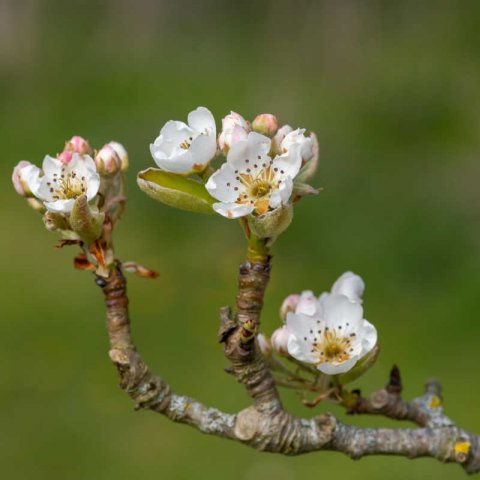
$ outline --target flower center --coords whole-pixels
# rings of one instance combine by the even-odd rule
[[[190,148],[191,144],[193,141],[193,137],[189,137],[186,139],[179,145],[181,149],[187,150]]]
[[[60,176],[56,173],[53,174],[53,182],[47,182],[54,200],[64,200],[75,199],[87,192],[87,185],[85,177],[83,175],[80,179],[75,172],[66,173],[65,169],[62,169]]]
[[[353,349],[351,347],[351,342],[349,338],[338,335],[336,331],[331,331],[326,329],[320,341],[313,343],[313,348],[312,352],[318,357],[317,365],[326,362],[337,364],[345,363],[350,357],[350,353]]]
[[[249,192],[251,197],[253,197],[260,198],[270,194],[271,188],[272,190],[272,185],[265,181],[257,178],[250,187],[250,191]]]
[[[261,215],[265,213],[268,209],[270,196],[273,190],[278,188],[278,182],[275,181],[275,176],[270,166],[258,172],[255,176],[250,173],[241,173],[239,179],[244,187],[244,191],[237,199],[237,203],[244,204],[249,204],[254,206],[257,213]],[[250,172],[249,168],[246,172]]]

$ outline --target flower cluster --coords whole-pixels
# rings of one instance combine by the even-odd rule
[[[279,126],[277,118],[271,114],[260,114],[251,122],[236,112],[232,112],[222,119],[222,129],[217,138],[215,121],[211,112],[202,106],[188,114],[188,124],[180,121],[170,121],[165,124],[150,148],[153,158],[161,173],[152,168],[140,173],[138,179],[139,186],[150,195],[166,204],[193,211],[214,211],[227,218],[247,217],[252,223],[252,228],[269,237],[279,233],[279,227],[273,223],[288,225],[291,213],[282,217],[271,213],[290,209],[293,202],[304,195],[319,193],[315,189],[303,183],[315,173],[318,156],[318,146],[315,135],[305,136],[305,129],[294,129],[288,125]],[[222,154],[227,160],[215,171],[212,165],[212,160]],[[207,192],[198,194],[198,184],[203,185]],[[257,218],[264,219],[268,227],[258,223]],[[206,200],[209,204],[208,209],[203,208]]]
[[[281,309],[281,317],[285,320],[285,324],[274,332],[271,338],[271,343],[273,350],[283,355],[288,355],[302,362],[314,365],[320,372],[330,375],[345,373],[353,368],[355,364],[373,350],[377,342],[377,332],[374,326],[363,318],[362,298],[365,286],[360,276],[346,271],[334,284],[330,292],[326,292],[317,297],[310,291],[305,291],[300,295],[291,295],[284,300]]]
[[[65,143],[64,149],[55,158],[46,155],[40,168],[27,161],[22,161],[14,168],[12,179],[14,187],[21,196],[26,197],[31,205],[44,214],[44,222],[49,230],[59,230],[64,238],[73,239],[91,243],[101,235],[104,218],[112,215],[114,208],[109,200],[122,194],[122,184],[118,179],[128,166],[128,155],[123,146],[116,142],[111,142],[95,153],[87,141],[79,136],[75,136]]]

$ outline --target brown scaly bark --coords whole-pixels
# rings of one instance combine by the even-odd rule
[[[131,335],[125,279],[119,267],[107,279],[97,278],[97,284],[104,290],[107,312],[107,326],[111,348],[109,354],[119,373],[121,387],[133,400],[137,409],[146,408],[162,414],[174,421],[190,425],[203,432],[238,441],[259,450],[290,455],[322,450],[342,452],[356,459],[366,455],[395,455],[410,458],[431,457],[444,462],[457,462],[470,474],[480,471],[480,437],[458,427],[442,412],[440,386],[434,382],[428,382],[425,394],[411,401],[401,399],[401,387],[390,381],[387,387],[374,393],[369,400],[360,396],[348,406],[350,413],[383,415],[400,420],[410,420],[421,428],[388,429],[384,428],[360,428],[342,423],[329,413],[306,419],[294,417],[283,409],[273,379],[259,350],[255,337],[270,269],[270,257],[252,258],[240,268],[237,313],[233,319],[228,310],[223,308],[220,338],[225,344],[225,354],[232,364],[232,373],[243,384],[253,400],[253,404],[236,414],[229,414],[202,404],[194,399],[174,393],[165,381],[151,372],[136,350]]]

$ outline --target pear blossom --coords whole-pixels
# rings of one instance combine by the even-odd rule
[[[257,341],[261,352],[266,356],[270,355],[271,351],[272,351],[272,347],[268,338],[267,338],[261,333],[260,332],[257,336]]]
[[[27,180],[30,176],[38,170],[36,166],[27,161],[23,160],[18,163],[15,167],[12,174],[12,182],[16,191],[20,195],[24,197],[30,197],[32,193],[28,185]]]
[[[269,155],[271,147],[271,139],[255,132],[250,132],[246,139],[233,144],[228,153],[226,163],[209,178],[206,187],[211,196],[220,201],[212,205],[216,212],[228,218],[237,218],[254,213],[260,215],[284,205],[288,204],[293,188],[293,181],[301,166],[301,159],[299,147],[293,145],[290,150],[272,159]]]
[[[251,130],[250,122],[246,120],[238,113],[232,111],[222,119],[222,130],[218,138],[218,144],[221,151],[222,151],[225,155],[233,144],[241,140],[246,140],[248,134]]]
[[[92,158],[87,155],[81,155],[74,153],[70,162],[66,165],[60,160],[47,155],[43,161],[42,170],[36,167],[28,172],[29,174],[26,179],[28,186],[34,196],[43,202],[45,207],[50,211],[56,213],[70,213],[74,205],[76,199],[82,195],[86,195],[88,201],[92,200],[97,194],[100,184],[100,178],[96,170],[95,164]]]
[[[287,314],[286,326],[290,335],[288,339],[287,348],[290,355],[298,360],[315,365],[321,372],[331,375],[347,372],[363,357],[375,347],[377,340],[377,332],[374,326],[363,318],[363,308],[358,301],[353,301],[345,295],[340,293],[329,293],[321,296],[317,305],[317,309],[313,316],[303,313],[291,312]]]
[[[216,127],[214,118],[211,112],[204,107],[199,107],[188,114],[188,125],[180,121],[168,121],[161,130],[160,134],[150,146],[150,151],[158,167],[168,172],[180,174],[186,174],[203,170],[216,154]]]
[[[87,140],[80,136],[76,135],[69,140],[65,143],[64,150],[57,155],[57,159],[61,160],[65,165],[71,162],[74,153],[77,153],[81,155],[92,155],[92,149]]]

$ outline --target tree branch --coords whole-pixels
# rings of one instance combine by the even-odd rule
[[[299,419],[282,410],[276,389],[268,377],[269,373],[256,345],[250,350],[243,347],[241,343],[242,326],[250,319],[258,322],[264,288],[268,279],[268,271],[251,265],[241,268],[237,323],[232,325],[234,332],[227,336],[227,348],[231,337],[239,339],[234,348],[234,369],[254,399],[254,404],[236,414],[228,414],[206,406],[191,398],[175,394],[164,380],[152,373],[136,351],[131,335],[126,290],[126,282],[118,265],[107,279],[97,277],[97,284],[103,289],[107,310],[107,327],[111,348],[109,354],[119,373],[121,388],[135,401],[135,409],[146,408],[162,414],[171,420],[190,425],[205,433],[235,440],[259,450],[291,455],[321,450],[340,451],[355,459],[366,455],[397,455],[412,458],[429,456],[444,462],[457,462],[470,474],[480,471],[480,441],[479,437],[455,426],[443,413],[443,408],[432,398],[439,397],[436,384],[429,383],[426,394],[410,403],[410,412],[416,409],[421,413],[409,413],[396,416],[415,420],[426,427],[417,429],[358,428],[341,423],[328,413],[309,419]],[[390,396],[383,407],[360,402],[356,413],[383,413],[390,400]],[[249,362],[244,362],[239,355],[240,347],[245,350]],[[263,286],[262,295],[253,295],[253,290]]]

